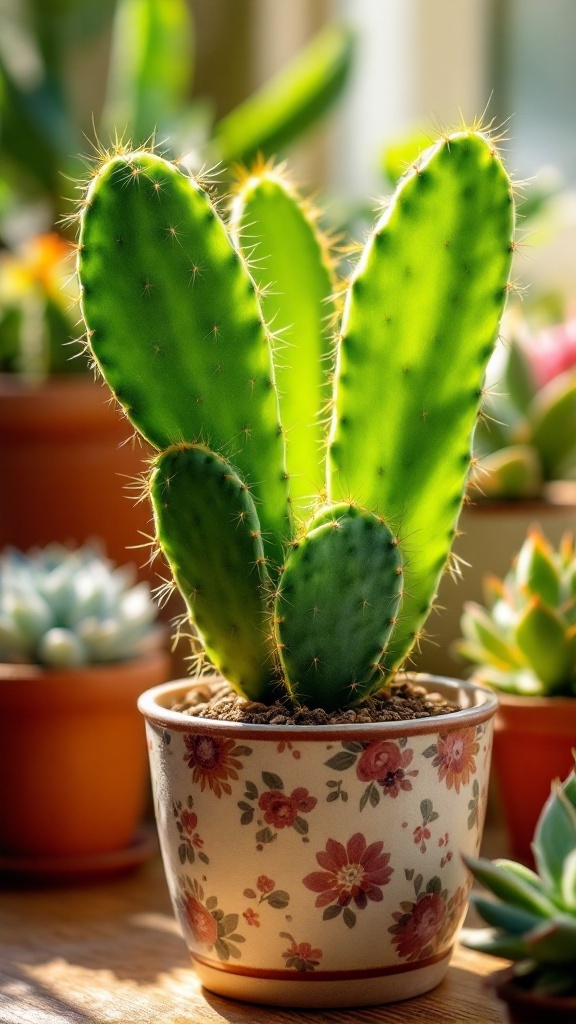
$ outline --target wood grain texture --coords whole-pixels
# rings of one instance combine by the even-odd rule
[[[417,1024],[501,1024],[504,1018],[491,994],[483,986],[483,978],[501,965],[499,961],[458,948],[444,982],[434,991],[415,1000],[391,1006],[353,1010],[281,1010],[227,1001],[201,988],[193,970],[171,910],[160,861],[156,858],[133,875],[70,888],[10,888],[6,882],[0,894],[0,1024],[237,1024]]]

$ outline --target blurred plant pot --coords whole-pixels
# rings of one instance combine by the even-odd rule
[[[76,859],[80,865],[87,858],[101,857],[126,848],[133,842],[147,802],[148,778],[145,736],[136,706],[137,696],[148,686],[162,683],[168,676],[169,656],[156,646],[144,655],[127,662],[63,670],[51,670],[32,665],[0,664],[0,767],[3,783],[0,787],[0,861],[22,858],[49,868],[51,858],[67,858],[73,870]]]
[[[509,968],[494,974],[490,979],[490,983],[498,998],[506,1005],[508,1021],[512,1024],[573,1024],[576,1020],[576,998],[555,996],[532,993],[521,985]]]
[[[338,1006],[369,1005],[412,997],[436,986],[446,973],[455,936],[465,914],[470,878],[460,854],[479,850],[485,808],[495,695],[471,684],[421,677],[419,681],[455,700],[466,710],[440,717],[382,724],[323,726],[261,726],[189,716],[170,709],[193,687],[184,680],[151,690],[140,698],[139,707],[146,718],[156,812],[166,873],[174,908],[201,983],[218,994],[258,1003],[292,1006]]]
[[[145,534],[151,534],[151,514],[147,503],[131,501],[125,487],[145,469],[146,447],[128,440],[133,432],[129,423],[110,402],[108,391],[86,374],[50,378],[38,387],[26,386],[10,375],[0,375],[0,464],[2,468],[2,486],[0,490],[0,547],[9,544],[24,549],[53,542],[81,544],[87,540],[102,539],[108,556],[120,565],[133,560],[140,568],[147,560],[147,551],[129,549],[143,543]],[[157,584],[156,573],[141,569],[139,575]]]
[[[469,600],[483,603],[483,579],[486,574],[506,575],[531,525],[538,522],[548,539],[557,546],[564,532],[576,530],[576,481],[561,481],[547,486],[545,500],[508,502],[487,501],[463,507],[458,529],[461,533],[454,545],[454,552],[462,561],[461,568],[462,576],[454,579],[447,572],[441,582],[436,602],[438,610],[431,615],[426,626],[430,641],[423,640],[421,652],[413,660],[414,670],[424,669],[436,675],[464,677],[470,675],[470,666],[458,659],[453,650],[454,644],[460,637],[460,619],[464,603]]]
[[[576,745],[576,698],[553,698],[523,697],[500,693],[494,732],[494,772],[498,786],[502,813],[507,830],[512,857],[526,864],[532,865],[531,842],[540,812],[549,795],[552,780],[566,778],[573,766],[573,750]]]

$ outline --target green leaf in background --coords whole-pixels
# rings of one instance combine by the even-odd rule
[[[408,134],[404,134],[400,137],[386,144],[380,155],[380,170],[388,181],[394,186],[408,169],[426,149],[430,146],[435,134],[425,132],[421,129],[415,129]]]
[[[320,32],[296,58],[243,103],[239,105],[216,125],[210,155],[215,163],[220,161],[226,166],[236,162],[248,163],[259,153],[265,156],[276,154],[324,114],[341,92],[352,66],[354,39],[350,29],[342,25],[332,24]]]
[[[157,132],[166,129],[182,112],[191,83],[194,63],[194,33],[191,13],[185,0],[119,0],[114,23],[109,86],[102,128],[112,136],[127,131],[135,145],[140,145]]]

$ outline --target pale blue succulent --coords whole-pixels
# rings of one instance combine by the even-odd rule
[[[576,997],[576,775],[574,770],[562,785],[555,783],[537,824],[532,847],[537,872],[515,862],[465,858],[475,878],[498,899],[496,903],[480,893],[472,893],[472,901],[489,928],[479,930],[465,929],[461,936],[464,946],[514,961],[514,972],[522,986],[535,992]]]
[[[90,546],[73,549],[54,544],[43,548],[24,553],[10,547],[0,557],[0,661],[33,663],[62,668],[125,660],[140,652],[158,612],[146,582],[135,584],[132,567],[117,568],[95,548]]]

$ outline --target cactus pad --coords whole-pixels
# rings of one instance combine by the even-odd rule
[[[253,500],[246,486],[223,459],[200,445],[170,449],[157,458],[151,480],[151,493],[158,538],[178,586],[184,596],[192,621],[197,628],[209,657],[236,689],[254,699],[270,696],[275,676],[273,639],[267,636],[267,596],[268,581],[258,517]]]
[[[280,657],[290,693],[298,703],[332,709],[352,703],[377,688],[379,680],[378,665],[395,623],[401,601],[403,585],[402,561],[396,540],[385,522],[371,514],[343,503],[312,521],[305,534],[294,545],[281,576],[275,606],[275,618]]]
[[[261,519],[272,557],[282,563],[282,543],[289,538],[289,527],[282,429],[280,425],[271,351],[252,280],[203,188],[168,162],[145,151],[115,158],[105,164],[89,186],[80,241],[79,270],[82,283],[82,305],[92,351],[107,382],[137,428],[159,450],[182,442],[206,444],[230,461],[261,502]]]
[[[513,205],[509,180],[489,139],[476,132],[460,132],[432,147],[404,179],[367,243],[347,296],[338,361],[336,400],[330,440],[329,499],[344,500],[351,496],[360,504],[386,516],[400,536],[407,559],[407,589],[402,618],[388,648],[385,664],[390,670],[403,661],[426,619],[452,544],[470,464],[470,443],[482,394],[484,371],[495,341],[506,296],[512,249]]]

